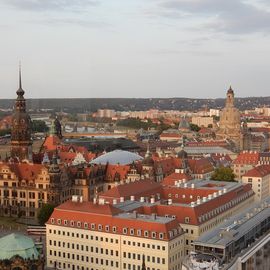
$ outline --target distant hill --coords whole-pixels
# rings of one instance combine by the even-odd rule
[[[201,109],[205,107],[212,108],[223,108],[226,99],[201,99],[179,98],[127,98],[78,98],[70,99],[61,98],[57,99],[27,99],[27,107],[34,110],[41,109],[52,109],[57,111],[61,110],[69,112],[94,112],[101,108],[113,109],[119,111],[130,111],[154,109],[167,110],[188,110],[193,111]],[[236,98],[236,105],[240,110],[249,109],[265,105],[266,106],[270,106],[270,97],[248,97],[246,98]],[[6,109],[13,108],[14,100],[8,99],[2,99],[0,102],[0,108]]]

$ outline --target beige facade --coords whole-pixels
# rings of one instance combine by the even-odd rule
[[[29,217],[36,218],[39,210],[42,205],[47,203],[60,204],[71,198],[72,194],[72,189],[71,182],[67,174],[64,170],[60,172],[50,172],[50,169],[42,165],[34,164],[17,164],[13,166],[9,164],[0,164],[0,215],[4,216],[25,217]],[[16,169],[20,168],[25,175],[19,174]],[[56,180],[60,182],[55,183]]]
[[[216,134],[218,139],[229,139],[233,141],[235,145],[235,150],[238,151],[246,149],[249,149],[249,139],[247,135],[245,130],[241,128],[241,122],[240,113],[238,109],[234,106],[234,91],[230,88],[227,92],[226,104],[224,108],[221,112],[220,114],[220,118],[219,127]]]
[[[146,269],[157,270],[174,270],[181,269],[181,263],[184,256],[184,234],[180,234],[168,241],[151,238],[145,238],[113,233],[100,232],[82,228],[73,228],[49,224],[46,227],[47,259],[47,266],[52,268],[57,266],[57,269],[86,270],[137,269],[141,269],[144,255],[145,261]]]
[[[255,193],[255,201],[258,202],[265,199],[269,196],[270,196],[269,184],[270,182],[270,174],[267,174],[267,175],[259,177],[253,176],[242,176],[242,183],[249,184],[253,185],[252,186],[252,188]]]
[[[213,121],[213,117],[207,117],[196,116],[192,117],[192,124],[198,125],[200,127],[209,127],[211,124],[213,127],[214,122]]]
[[[219,225],[227,219],[232,216],[236,214],[249,207],[254,201],[255,197],[251,195],[251,197],[238,203],[237,204],[235,200],[235,206],[231,208],[228,207],[228,210],[216,216],[204,223],[196,225],[194,224],[180,223],[181,226],[185,232],[185,255],[190,254],[191,251],[194,251],[193,242],[199,238],[203,233],[210,231]],[[227,207],[228,202],[226,202],[224,206],[220,206],[223,207]]]

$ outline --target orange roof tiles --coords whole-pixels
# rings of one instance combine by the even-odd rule
[[[0,165],[0,169],[4,167],[8,167],[18,178],[20,180],[35,180],[38,174],[40,174],[42,169],[48,170],[47,169],[44,165],[38,164],[19,163],[1,163]]]
[[[109,164],[107,165],[106,174],[106,180],[113,181],[115,179],[116,173],[119,177],[119,180],[125,180],[128,173],[130,169],[130,165],[124,165],[116,164],[118,165]]]
[[[233,164],[243,165],[247,164],[251,165],[255,165],[258,164],[260,158],[260,154],[258,152],[254,152],[244,151],[242,152],[241,152],[233,162]]]
[[[177,229],[177,235],[182,234],[182,230],[180,230],[178,222],[170,219],[166,222],[157,222],[158,218],[150,218],[144,219],[140,217],[140,215],[129,214],[121,215],[122,211],[110,205],[103,205],[86,202],[81,203],[69,201],[57,207],[56,207],[47,224],[52,224],[60,226],[73,227],[92,230],[101,231],[108,233],[123,234],[148,238],[152,238],[151,232],[163,233],[163,238],[158,240],[167,240],[172,238],[169,234],[170,231]],[[148,237],[144,235],[144,231],[148,231],[149,235]],[[140,235],[137,234],[138,230],[143,230]],[[135,233],[130,233],[132,228]],[[159,238],[158,234],[155,238]],[[127,231],[124,233],[124,228]]]
[[[245,177],[263,177],[270,174],[270,165],[262,165],[258,166],[250,170],[243,175]]]
[[[185,173],[179,173],[175,172],[165,177],[162,182],[163,185],[172,186],[176,185],[175,184],[175,181],[182,180],[187,180],[187,181],[192,179],[193,178],[189,175]]]
[[[118,198],[123,197],[126,199],[130,199],[130,196],[134,196],[137,198],[139,198],[143,196],[149,196],[157,194],[155,193],[160,193],[162,192],[162,188],[161,184],[154,182],[150,180],[139,180],[141,181],[136,181],[128,183],[122,185],[118,185],[116,186],[104,193],[100,194],[100,198],[103,198],[111,202],[115,199],[120,199]]]

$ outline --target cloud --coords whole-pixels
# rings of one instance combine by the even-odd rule
[[[85,8],[89,6],[94,6],[98,4],[100,2],[97,0],[0,0],[0,2],[1,2],[19,9],[26,10],[34,11],[61,10],[71,10],[69,9],[76,10]]]
[[[163,14],[167,17],[177,18],[181,19],[186,18],[190,18],[199,23],[198,30],[203,28],[219,32],[234,34],[246,34],[259,32],[268,33],[270,32],[270,11],[259,7],[262,1],[256,0],[242,1],[244,0],[163,0],[158,2],[159,15]]]
[[[36,19],[35,23],[49,25],[55,26],[58,25],[76,25],[87,28],[110,28],[111,26],[110,24],[100,21],[96,21],[83,19],[75,18],[49,18],[51,19],[37,20]],[[30,21],[31,23],[34,21]]]

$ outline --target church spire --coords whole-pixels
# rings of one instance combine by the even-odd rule
[[[19,97],[23,97],[24,93],[25,93],[23,89],[22,88],[22,83],[21,68],[21,63],[19,63],[19,88],[16,93],[17,93],[18,97],[19,99]]]

